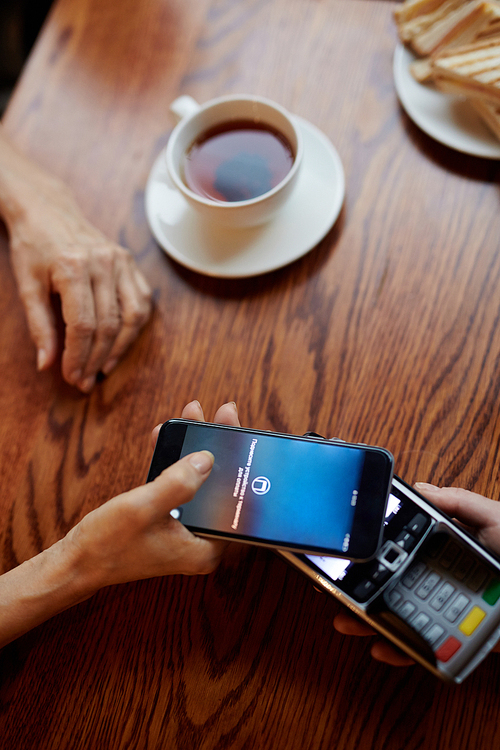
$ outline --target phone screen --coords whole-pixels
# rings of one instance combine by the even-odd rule
[[[164,468],[178,458],[201,449],[210,450],[216,458],[211,474],[191,501],[177,509],[172,514],[194,532],[221,534],[230,538],[265,543],[271,546],[344,555],[360,559],[367,558],[375,553],[379,543],[386,502],[392,474],[392,456],[382,449],[333,443],[327,441],[179,420],[172,420],[162,426],[148,479],[153,479]]]

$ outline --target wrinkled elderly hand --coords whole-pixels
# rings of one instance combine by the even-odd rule
[[[500,503],[486,498],[478,494],[459,488],[440,488],[424,483],[416,483],[416,488],[421,494],[447,514],[466,526],[470,531],[476,535],[479,541],[498,555],[500,554]],[[385,640],[377,639],[371,649],[371,653],[374,658],[394,666],[406,666],[413,663],[412,659],[397,649]],[[347,635],[360,636],[375,636],[377,632],[365,623],[353,617],[346,612],[342,612],[335,617],[334,626],[340,632]],[[493,649],[500,652],[500,643]]]
[[[62,369],[64,379],[84,392],[92,391],[98,371],[109,374],[151,314],[151,292],[148,284],[127,250],[106,238],[86,220],[67,188],[59,181],[46,173],[15,149],[0,128],[0,211],[9,231],[12,265],[27,318],[30,334],[37,349],[37,366],[41,371],[54,363],[57,351],[57,335],[54,311],[51,304],[51,294],[60,295],[65,334]]]

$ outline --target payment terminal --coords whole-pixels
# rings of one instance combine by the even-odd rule
[[[440,678],[459,683],[475,668],[494,646],[500,637],[500,561],[474,538],[402,480],[394,476],[386,513],[383,540],[375,559],[366,563],[353,563],[341,558],[297,554],[285,551],[279,553],[310,577],[318,588],[334,596],[393,643]]]

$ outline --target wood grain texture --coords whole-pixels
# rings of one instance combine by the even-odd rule
[[[36,376],[34,355],[8,263],[6,237],[0,237],[1,289],[0,494],[2,566],[7,569],[59,539],[82,515],[115,494],[145,480],[150,453],[149,431],[157,422],[179,414],[185,402],[198,397],[210,419],[221,401],[236,399],[243,425],[300,433],[308,430],[387,446],[395,455],[397,473],[410,482],[417,479],[466,487],[499,499],[500,280],[498,163],[460,155],[431,141],[410,123],[397,104],[392,78],[392,55],[396,39],[389,2],[351,0],[57,0],[3,121],[18,146],[69,182],[90,220],[129,248],[155,288],[155,316],[118,369],[88,399],[63,384],[57,370]],[[270,552],[234,547],[216,573],[204,579],[172,578],[114,587],[45,624],[0,652],[0,734],[4,750],[135,748],[269,750],[479,750],[500,746],[498,657],[491,656],[460,688],[441,684],[419,667],[397,670],[371,661],[368,640],[342,638],[331,626],[338,606]],[[269,96],[321,128],[335,143],[346,169],[347,200],[336,226],[314,251],[289,267],[256,279],[229,281],[197,276],[167,258],[151,237],[144,214],[144,189],[150,168],[172,130],[168,104],[181,92],[202,100],[239,91]]]

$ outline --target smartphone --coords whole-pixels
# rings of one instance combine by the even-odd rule
[[[343,443],[339,444],[312,437],[305,437],[177,419],[173,419],[161,426],[147,481],[153,480],[168,466],[187,454],[204,449],[210,450],[215,455],[215,462],[211,473],[192,501],[173,510],[171,514],[196,534],[297,551],[303,551],[325,555],[337,555],[357,560],[367,560],[374,556],[380,544],[385,510],[391,484],[393,459],[389,452],[381,448]]]
[[[339,558],[280,552],[291,563],[309,576],[317,588],[334,596],[398,647],[436,675],[447,681],[459,683],[477,666],[500,638],[500,561],[474,538],[402,480],[394,475],[386,513],[382,545],[374,560],[368,563],[353,563]]]

